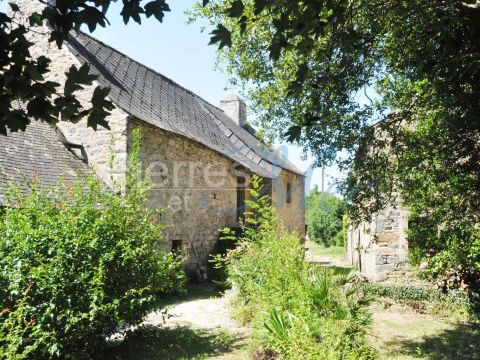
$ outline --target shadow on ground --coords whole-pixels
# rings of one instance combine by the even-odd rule
[[[398,349],[399,354],[407,355],[423,359],[434,360],[476,360],[480,359],[480,324],[469,324],[459,323],[450,329],[446,329],[437,334],[423,337],[416,340],[395,340],[387,342],[385,346]]]
[[[121,345],[103,351],[96,359],[115,360],[161,360],[204,359],[209,357],[231,352],[242,346],[244,338],[238,336],[234,337],[221,332],[205,331],[182,326],[171,328],[162,328],[148,325],[143,326],[127,337]]]
[[[183,294],[171,296],[163,299],[159,299],[157,303],[157,308],[163,308],[167,306],[172,306],[183,302],[201,299],[218,298],[222,296],[222,290],[215,284],[211,282],[206,282],[199,284],[195,283],[191,283],[187,284],[186,289],[187,291]]]

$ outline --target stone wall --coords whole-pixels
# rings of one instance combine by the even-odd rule
[[[161,218],[162,222],[170,225],[166,232],[167,248],[171,248],[173,240],[182,241],[183,252],[186,256],[186,265],[188,270],[195,270],[196,262],[195,249],[203,267],[209,253],[218,239],[219,229],[236,226],[236,185],[237,177],[230,171],[233,161],[200,144],[181,136],[158,129],[139,121],[130,121],[128,128],[128,138],[132,140],[132,131],[139,127],[142,133],[141,160],[146,171],[148,180],[156,186],[149,193],[149,206],[153,209],[165,209],[164,213]]]
[[[133,130],[139,128],[142,134],[142,143],[140,154],[147,178],[154,186],[149,195],[149,207],[153,209],[164,209],[161,222],[170,226],[165,233],[167,249],[171,248],[175,241],[181,241],[187,269],[192,272],[197,269],[197,255],[203,269],[205,266],[207,258],[219,236],[219,230],[225,227],[237,227],[237,175],[248,175],[232,169],[236,164],[228,158],[202,145],[182,136],[155,128],[141,121],[130,120],[128,127],[128,138],[131,142]],[[287,171],[282,171],[278,179],[273,182],[273,200],[281,220],[288,229],[304,236],[304,178]],[[286,182],[291,182],[291,203],[286,203]]]
[[[160,130],[140,121],[131,120],[126,113],[116,107],[107,118],[111,130],[100,128],[96,131],[86,126],[86,119],[76,124],[62,122],[58,124],[68,141],[84,146],[89,164],[104,182],[112,186],[124,187],[129,142],[132,138],[132,131],[136,128],[141,128],[143,136],[141,154],[143,163],[150,174],[150,180],[158,186],[150,191],[149,206],[155,209],[165,209],[161,222],[172,225],[166,230],[167,249],[171,248],[173,241],[182,241],[183,250],[187,256],[186,263],[188,269],[195,268],[197,255],[203,266],[219,234],[218,229],[237,226],[237,177],[243,173],[233,168],[234,162],[222,155],[202,145],[181,136]],[[288,171],[283,170],[273,182],[273,201],[278,210],[279,217],[287,228],[303,236],[305,231],[304,208],[304,178]],[[52,61],[48,79],[63,84],[66,78],[65,73],[71,65],[82,66],[65,44],[60,50],[54,43],[48,42],[49,30],[47,26],[42,26],[29,33],[30,40],[35,44],[31,49],[33,56],[47,55]],[[37,0],[15,0],[26,17],[33,12],[41,12],[45,5]],[[95,83],[76,94],[83,106],[88,108],[94,88],[99,84]],[[286,202],[287,183],[291,184],[291,203]],[[246,116],[243,108],[241,115]]]
[[[406,236],[406,231],[408,228],[408,213],[399,203],[396,207],[392,206],[388,206],[382,211],[375,215],[370,223],[365,222],[354,228],[350,228],[347,235],[347,257],[350,263],[354,265],[372,281],[382,281],[386,280],[394,273],[398,271],[405,270],[408,266],[407,262],[408,250],[408,242]]]
[[[302,176],[283,169],[277,178],[273,180],[272,193],[273,203],[276,208],[279,218],[287,229],[300,235],[303,239],[305,235],[305,178]],[[290,193],[291,203],[287,202],[287,184],[290,184]]]
[[[105,182],[111,186],[115,183],[122,188],[125,180],[126,158],[126,146],[127,142],[126,135],[127,114],[116,107],[107,118],[111,131],[100,127],[96,131],[87,127],[85,119],[76,124],[62,122],[58,124],[68,141],[85,146],[88,163]],[[66,78],[65,73],[72,65],[81,66],[81,64],[65,45],[59,50],[55,42],[49,42],[49,28],[45,26],[37,27],[28,33],[29,40],[34,44],[30,49],[32,56],[37,57],[44,55],[51,59],[50,70],[47,79],[53,81],[64,84]],[[37,0],[14,0],[23,13],[16,15],[19,21],[24,21],[32,12],[41,12],[45,5]],[[98,85],[95,81],[92,86],[88,86],[75,94],[84,108],[91,107],[91,99],[94,89]],[[113,162],[109,161],[113,153],[115,158]]]

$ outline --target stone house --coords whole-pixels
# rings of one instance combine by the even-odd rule
[[[218,238],[220,228],[238,226],[238,220],[244,216],[249,180],[253,173],[263,178],[272,200],[285,227],[303,237],[305,228],[304,211],[304,174],[279,152],[262,144],[246,121],[246,105],[238,96],[229,95],[216,107],[173,81],[87,34],[73,32],[67,44],[60,49],[53,43],[48,43],[48,26],[44,25],[40,30],[29,34],[34,45],[31,50],[34,56],[47,55],[52,61],[50,79],[63,84],[69,66],[89,63],[91,72],[99,77],[93,85],[84,89],[77,97],[87,108],[95,86],[100,85],[111,89],[109,97],[116,107],[107,118],[110,130],[99,128],[96,132],[86,126],[86,120],[75,124],[62,122],[58,124],[59,141],[54,131],[45,125],[34,121],[26,132],[0,139],[0,164],[9,178],[23,172],[29,176],[35,173],[48,182],[65,171],[70,175],[79,170],[84,172],[86,162],[108,186],[124,188],[128,155],[131,147],[133,130],[140,129],[142,134],[141,160],[154,187],[149,193],[148,207],[165,209],[162,221],[170,226],[165,235],[169,246],[173,249],[181,248],[186,256],[186,268],[193,271],[204,271],[207,257]],[[39,143],[35,152],[26,145],[35,130],[43,133],[42,141],[65,147],[59,152],[69,158],[66,165],[46,168],[32,165],[11,156],[12,146],[10,138],[23,144],[16,151],[29,151],[29,155],[22,158],[33,163],[46,163],[51,156],[49,148]],[[15,0],[24,17],[46,5],[37,0]],[[77,155],[75,167],[71,164],[73,153]]]
[[[402,205],[401,198],[397,198],[377,213],[370,217],[370,221],[363,222],[355,227],[350,226],[347,233],[347,252],[346,256],[349,263],[354,266],[368,278],[372,281],[396,280],[396,278],[402,275],[408,268],[408,241],[406,235],[408,228],[408,212]],[[374,125],[375,135],[378,139],[385,138],[385,134],[378,125],[388,120],[388,116],[385,120]],[[361,161],[360,157],[356,161]],[[368,146],[365,150],[369,151]]]

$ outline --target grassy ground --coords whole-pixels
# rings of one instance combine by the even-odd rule
[[[123,343],[100,354],[98,359],[115,360],[202,360],[210,359],[225,360],[246,360],[251,358],[251,353],[248,348],[248,329],[239,327],[229,316],[225,298],[211,285],[204,284],[190,287],[187,295],[161,305],[169,307],[167,320],[163,319],[163,312],[152,314],[143,325],[128,336]],[[397,304],[392,300],[379,298],[371,306],[372,324],[369,330],[368,342],[376,349],[380,360],[480,360],[480,324],[463,322],[451,316],[446,318],[407,306]],[[333,267],[339,272],[348,272],[350,268],[343,266],[343,248],[327,248],[311,242],[306,244],[308,258],[313,259],[319,264]]]
[[[411,360],[415,359],[434,360],[480,360],[480,325],[472,322],[465,322],[453,316],[448,317],[425,313],[411,307],[397,304],[392,300],[379,299],[371,305],[370,309],[372,316],[372,324],[369,330],[368,342],[378,351],[378,360]],[[327,248],[314,242],[306,242],[306,255],[309,260],[320,265],[334,267],[337,273],[350,271],[344,260],[344,249],[340,247],[331,247]]]
[[[335,246],[327,247],[312,241],[306,241],[305,245],[306,251],[306,255],[308,260],[319,263],[325,265],[341,265],[346,266],[345,259],[345,251],[343,247],[339,247]]]
[[[411,360],[416,359],[439,360],[467,360],[480,359],[480,328],[478,324],[462,322],[454,319],[439,318],[432,315],[419,313],[409,307],[392,304],[385,307],[385,303],[377,302],[371,306],[373,322],[370,332],[369,343],[378,350],[379,359],[392,360]]]

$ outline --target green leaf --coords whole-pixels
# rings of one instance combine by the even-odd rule
[[[20,11],[20,10],[17,4],[13,3],[9,3],[9,5],[11,9],[13,12],[17,12]]]
[[[40,119],[45,120],[50,122],[55,120],[54,114],[52,114],[53,109],[51,104],[43,97],[34,97],[27,105],[28,115],[36,119]]]
[[[67,79],[65,83],[64,94],[66,95],[70,95],[74,92],[83,88],[82,84],[83,85],[91,85],[97,76],[89,74],[89,65],[85,62],[78,70],[75,65],[72,65],[67,73],[66,72]]]
[[[255,0],[254,3],[254,13],[255,15],[259,15],[265,8],[268,0]]]
[[[144,13],[144,9],[140,6],[140,1],[138,0],[123,0],[123,8],[120,14],[122,15],[124,23],[127,25],[131,17],[136,23],[141,24],[141,19],[140,14]]]
[[[219,43],[219,48],[221,49],[226,46],[230,48],[232,44],[231,37],[231,32],[221,24],[218,24],[217,29],[214,30],[209,34],[212,35],[210,40],[209,45]]]
[[[42,15],[36,12],[32,14],[31,14],[29,18],[29,22],[31,26],[36,26],[34,25],[41,26],[43,21]]]
[[[39,72],[37,67],[36,64],[32,63],[28,63],[25,68],[26,68],[26,71],[32,80],[37,81],[42,81],[43,79],[43,77],[41,73]]]
[[[15,109],[10,111],[4,115],[3,119],[0,119],[0,134],[6,136],[8,132],[6,127],[12,132],[25,131],[27,126],[30,122],[30,120],[25,114],[22,110]]]
[[[106,26],[105,17],[103,13],[96,8],[91,6],[86,6],[78,15],[79,20],[84,23],[86,23],[88,27],[90,32],[92,32],[96,29],[97,25],[104,27]]]
[[[99,125],[107,129],[111,129],[110,128],[105,118],[110,114],[109,110],[113,110],[114,106],[112,102],[107,99],[107,97],[110,91],[110,88],[101,87],[97,87],[94,91],[92,98],[92,110],[89,116],[86,124],[96,130]]]
[[[275,19],[274,18],[272,22],[276,28],[278,32],[282,32],[286,30],[289,25],[289,17],[287,13],[284,13],[280,15],[280,18]]]
[[[170,11],[168,4],[166,4],[165,0],[156,0],[150,2],[145,5],[145,11],[147,18],[152,17],[150,16],[154,15],[156,19],[162,22],[165,14],[163,13]]]
[[[301,127],[297,125],[294,125],[290,127],[284,135],[285,138],[290,142],[295,142],[299,140],[301,135],[302,128]]]
[[[243,3],[242,0],[235,0],[232,4],[230,8],[227,9],[227,15],[232,18],[239,18],[243,15],[244,11],[245,8]]]
[[[49,40],[49,42],[54,42],[56,43],[58,48],[61,48],[63,44],[63,43],[66,39],[66,35],[61,31],[57,30],[53,30],[51,33]]]

